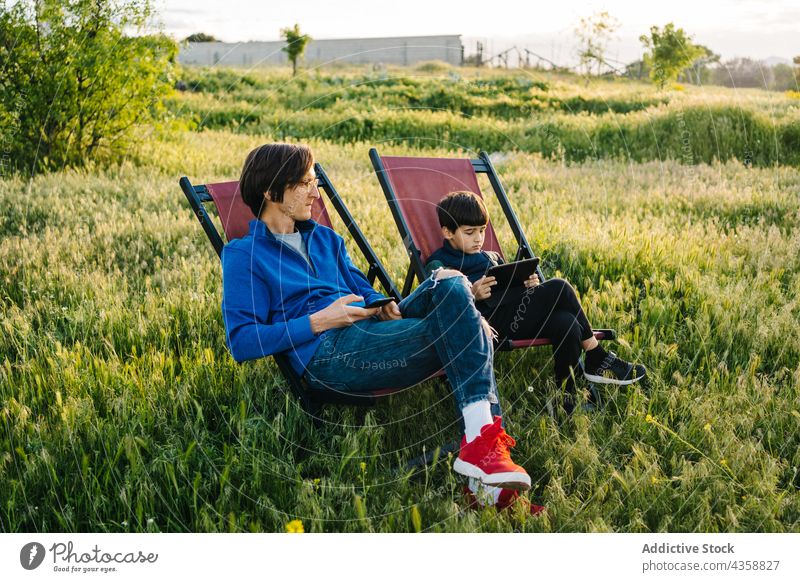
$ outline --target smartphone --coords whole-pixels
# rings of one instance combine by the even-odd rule
[[[374,301],[364,306],[368,309],[379,307],[382,307],[394,301],[394,298],[382,298]]]

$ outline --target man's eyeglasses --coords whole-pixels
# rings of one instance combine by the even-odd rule
[[[304,180],[297,182],[296,187],[302,189],[306,191],[310,191],[314,187],[318,185],[318,179],[315,175],[315,177]]]

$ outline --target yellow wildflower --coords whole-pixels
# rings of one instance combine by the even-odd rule
[[[658,481],[657,477],[653,476],[651,476],[651,482],[654,486],[655,485],[659,482]]]
[[[651,414],[647,414],[645,418],[645,421],[648,423],[653,423],[655,419],[654,418]]]
[[[304,527],[302,521],[298,519],[295,519],[286,524],[285,528],[287,533],[304,533]]]
[[[721,466],[727,467],[727,461],[725,458],[721,458],[719,462]]]
[[[362,472],[365,472],[366,470],[366,464],[365,462],[361,462],[360,464],[360,468]]]
[[[710,432],[711,432],[712,428],[712,426],[710,423],[706,423],[703,428],[704,428],[705,431]]]

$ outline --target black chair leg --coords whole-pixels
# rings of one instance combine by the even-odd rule
[[[302,404],[302,408],[309,416],[315,429],[319,429],[323,427],[323,424],[321,416],[322,410],[322,405],[309,399],[303,399]]]

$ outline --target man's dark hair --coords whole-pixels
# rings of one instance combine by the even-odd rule
[[[461,226],[485,226],[488,222],[488,214],[480,196],[468,191],[459,191],[450,193],[439,201],[437,208],[437,213],[440,225],[454,232]]]
[[[282,203],[285,189],[301,182],[313,164],[314,160],[312,151],[308,146],[282,143],[274,143],[260,146],[251,151],[246,158],[240,177],[240,190],[243,200],[250,208],[255,216],[259,216],[265,202],[264,193],[270,192],[270,200]]]

